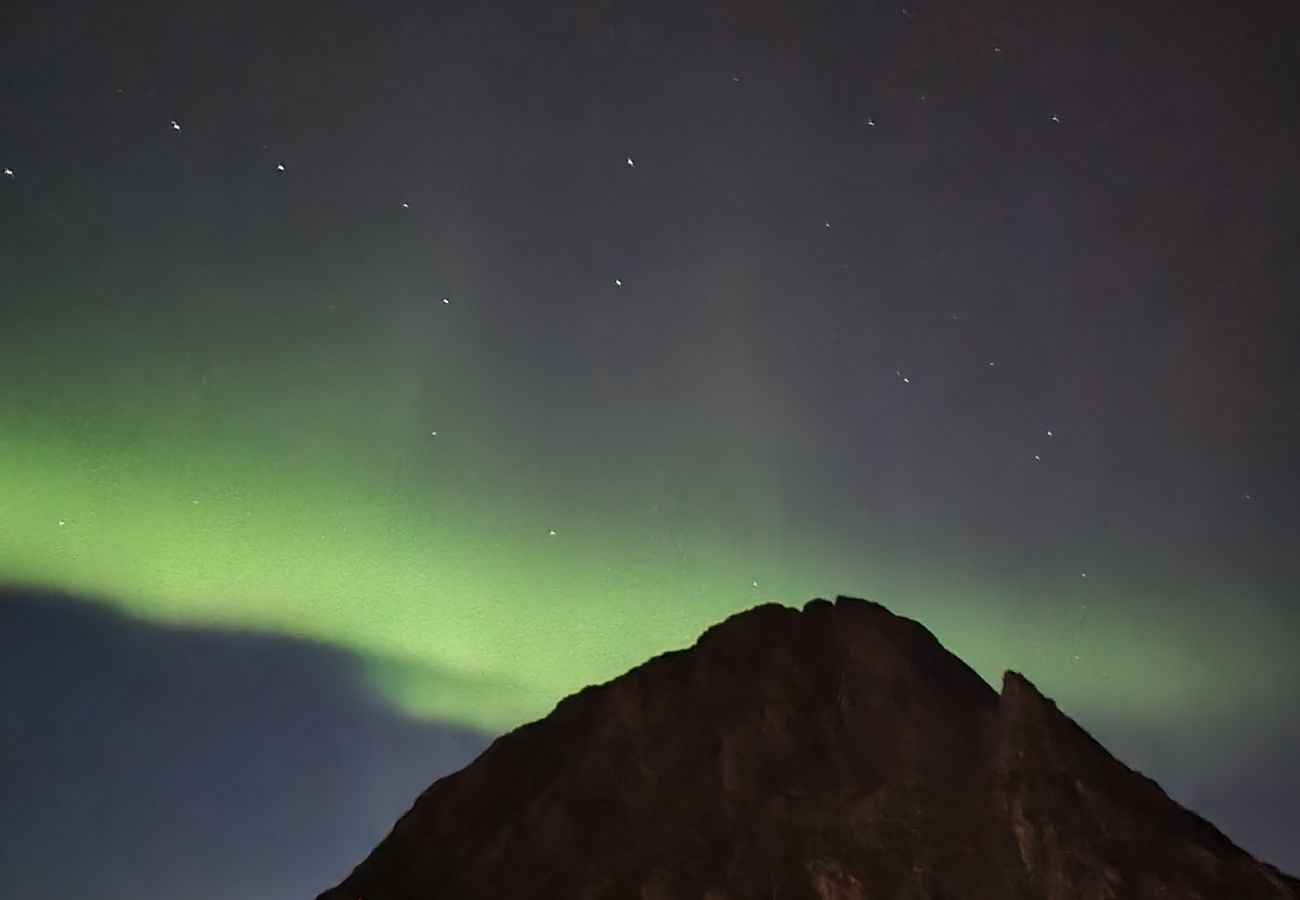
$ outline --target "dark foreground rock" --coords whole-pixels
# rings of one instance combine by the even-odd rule
[[[1122,765],[1023,677],[1008,671],[999,695],[920,625],[864,600],[811,601],[802,611],[769,604],[735,616],[707,631],[692,648],[656,657],[615,680],[564,699],[549,716],[501,737],[468,767],[431,785],[351,876],[319,900],[476,900],[480,898],[633,898],[637,900],[1020,900],[1255,900],[1300,900],[1300,882],[1250,857],[1207,822],[1176,804],[1152,781]]]

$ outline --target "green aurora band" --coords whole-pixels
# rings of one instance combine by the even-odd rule
[[[1004,667],[1025,671],[1084,721],[1106,717],[1152,722],[1246,713],[1237,697],[1275,698],[1286,678],[1232,665],[1245,646],[1272,646],[1268,632],[1247,615],[1209,627],[1155,616],[1171,596],[1204,610],[1215,592],[1094,575],[1078,604],[1034,602],[1062,584],[1059,572],[1037,585],[981,572],[976,561],[947,556],[941,565],[918,560],[903,547],[852,547],[818,533],[817,523],[786,523],[778,530],[753,527],[767,514],[762,493],[776,474],[763,464],[761,412],[737,416],[721,399],[679,402],[659,410],[646,429],[690,433],[679,445],[656,448],[659,460],[697,457],[720,484],[737,476],[728,459],[750,447],[759,461],[739,471],[749,501],[701,490],[691,511],[664,509],[659,481],[640,474],[664,468],[632,435],[588,454],[569,470],[537,466],[525,437],[504,424],[490,377],[452,349],[436,361],[413,365],[409,348],[349,365],[314,365],[307,334],[281,360],[262,350],[240,357],[225,338],[182,340],[187,355],[141,352],[130,375],[122,375],[118,347],[99,346],[92,329],[44,323],[48,342],[0,341],[9,390],[0,395],[0,582],[75,592],[149,621],[279,633],[346,649],[378,696],[403,711],[498,732],[546,713],[559,698],[665,650],[689,645],[709,623],[761,601],[799,604],[812,596],[865,595],[920,620],[995,685]],[[420,385],[455,382],[456,390],[430,396]],[[754,374],[738,364],[737,385]],[[425,409],[448,410],[434,423]]]

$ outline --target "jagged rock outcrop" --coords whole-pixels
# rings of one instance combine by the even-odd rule
[[[1252,858],[1205,821],[1171,801],[1155,783],[1121,764],[1019,674],[1006,673],[1000,695],[917,623],[861,599],[813,600],[801,611],[777,605],[758,606],[709,629],[691,649],[663,654],[610,682],[565,698],[548,717],[502,736],[467,768],[434,783],[346,880],[319,900],[476,900],[480,898],[633,898],[637,900],[1117,900],[1300,900],[1300,882]]]

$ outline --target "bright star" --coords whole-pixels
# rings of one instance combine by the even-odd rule
[[[4,177],[10,178],[14,178],[14,173],[12,169],[5,167],[2,173]]]
[[[616,278],[614,281],[615,285],[621,287],[623,283],[622,283],[621,279]]]
[[[277,163],[275,169],[280,172],[285,172],[285,165],[282,163]]]
[[[630,156],[626,158],[626,163],[628,167],[635,167],[635,162]]]
[[[178,132],[182,130],[180,124],[175,120],[170,120],[170,126],[173,131]]]

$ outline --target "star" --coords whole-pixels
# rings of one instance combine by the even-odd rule
[[[1051,117],[1051,121],[1056,124],[1060,124],[1060,120],[1057,115],[1053,114]]]
[[[910,383],[910,379],[902,374],[901,371],[896,371],[896,375],[901,378],[903,383]]]
[[[826,221],[825,223],[824,221],[824,227],[829,229],[831,226],[830,222]]]
[[[552,529],[553,530],[549,530],[548,535],[552,537],[556,536],[556,531]]]
[[[65,520],[61,519],[60,518],[57,522],[58,526],[62,527],[66,524]]]
[[[870,127],[875,127],[875,123],[873,117],[868,117],[866,121],[866,125]]]
[[[410,208],[409,203],[404,202],[400,206],[404,209],[408,209]]]
[[[630,156],[626,158],[626,163],[628,167],[635,167],[635,162]]]
[[[182,129],[178,122],[175,120],[170,120],[170,126],[172,130],[179,133]]]
[[[1047,430],[1046,432],[1046,436],[1050,437],[1054,437],[1054,435],[1052,431],[1051,430]]]
[[[1080,574],[1081,578],[1085,579],[1088,577],[1086,572],[1081,572]]]
[[[450,300],[447,296],[442,298],[442,303],[445,304],[450,304]]]
[[[759,586],[757,581],[752,581],[752,585],[755,589]]]
[[[277,163],[275,167],[278,172],[283,172],[286,171],[284,163]]]
[[[439,432],[435,431],[431,431],[430,434],[432,436],[437,436]]]
[[[2,172],[3,177],[10,178],[15,178],[14,172],[11,168],[5,167]]]
[[[614,284],[621,287],[623,283],[620,278],[615,278],[614,280]]]
[[[1041,461],[1041,456],[1036,454],[1033,457],[1035,461]]]
[[[1002,52],[1002,48],[1000,46],[996,46],[993,48],[993,52],[996,53],[1000,54]]]

